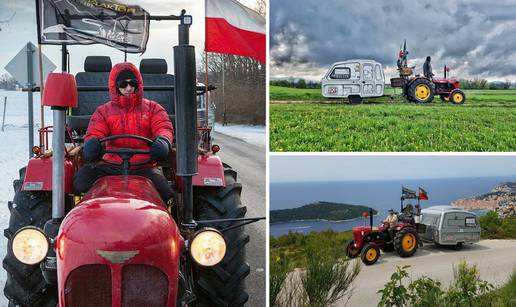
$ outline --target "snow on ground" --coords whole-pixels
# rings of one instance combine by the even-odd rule
[[[216,132],[233,137],[240,139],[248,143],[263,147],[267,146],[266,145],[266,133],[265,126],[236,125],[231,124],[224,126],[222,124],[216,123],[215,126],[215,132]]]
[[[0,131],[0,144],[2,144],[0,154],[0,233],[3,233],[3,229],[8,228],[9,218],[9,212],[7,203],[13,199],[14,193],[12,184],[13,180],[18,179],[18,172],[20,168],[26,165],[29,158],[27,94],[23,92],[7,91],[0,90],[0,117],[4,109],[4,97],[7,97],[7,102],[4,131]],[[265,147],[265,126],[255,126],[233,125],[224,126],[216,124],[216,131],[227,135],[241,139],[252,144]],[[39,139],[37,132],[39,128],[40,116],[40,100],[39,93],[34,93],[34,141],[36,145]],[[7,248],[7,239],[2,235],[0,235],[0,260],[4,259]],[[52,112],[49,108],[45,108],[45,125],[51,125],[52,119]],[[3,289],[6,279],[6,273],[4,269],[0,269],[0,289]],[[0,306],[7,306],[8,302],[4,296],[0,294]]]
[[[9,211],[7,206],[7,202],[13,199],[14,193],[12,182],[19,177],[18,170],[26,164],[29,158],[28,113],[27,109],[28,105],[28,94],[24,92],[6,91],[0,90],[0,117],[4,110],[4,97],[7,97],[5,121],[4,131],[0,131],[0,144],[2,144],[0,152],[0,230],[3,235],[3,229],[8,228],[9,218]],[[39,93],[34,93],[34,143],[38,143],[38,139],[37,129],[39,129],[40,113],[40,98]],[[4,258],[7,248],[7,239],[2,235],[0,235],[0,259]],[[6,273],[4,269],[0,269],[0,289],[3,289],[6,278]],[[51,110],[45,110],[45,120],[46,124],[51,124]],[[7,306],[8,302],[4,296],[0,294],[0,306]]]

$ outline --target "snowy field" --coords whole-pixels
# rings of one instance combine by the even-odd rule
[[[29,156],[28,133],[28,126],[27,93],[22,92],[6,91],[0,90],[0,112],[4,112],[4,97],[7,97],[7,102],[4,131],[0,131],[0,144],[3,144],[0,154],[0,229],[2,233],[0,241],[0,259],[4,258],[7,247],[7,241],[3,234],[3,229],[8,228],[9,214],[7,202],[13,199],[14,193],[12,185],[13,180],[18,179],[18,170],[27,163]],[[265,126],[250,126],[236,125],[222,126],[217,124],[215,130],[220,133],[229,135],[243,140],[256,145],[265,147]],[[36,145],[38,142],[37,128],[39,130],[40,114],[40,98],[39,93],[34,93],[34,119],[35,123],[34,140]],[[51,125],[52,119],[52,112],[49,108],[45,108],[45,125]],[[6,270],[0,269],[0,286],[2,290],[6,279]],[[7,306],[8,302],[2,293],[0,296],[0,306]]]

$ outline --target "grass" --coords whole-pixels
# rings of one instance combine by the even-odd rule
[[[467,103],[459,106],[441,102],[437,96],[432,103],[418,105],[405,102],[399,95],[393,99],[386,97],[370,99],[359,105],[342,104],[342,100],[331,100],[321,97],[319,89],[299,89],[270,86],[270,143],[271,151],[281,152],[290,151],[433,151],[516,151],[516,90],[466,90]],[[386,94],[392,93],[393,89],[387,89]]]

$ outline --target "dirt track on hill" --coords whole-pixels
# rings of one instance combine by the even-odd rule
[[[425,275],[442,282],[443,287],[447,287],[453,279],[453,268],[463,257],[469,265],[476,264],[481,274],[481,278],[497,286],[503,284],[516,268],[516,240],[484,240],[477,244],[464,246],[463,250],[459,251],[444,247],[437,247],[431,244],[426,245],[418,250],[415,255],[409,258],[402,258],[394,253],[383,253],[377,263],[371,266],[362,266],[362,270],[354,283],[354,290],[347,306],[376,306],[381,297],[377,292],[389,280],[392,273],[396,271],[396,266],[410,265],[409,274],[412,279]],[[344,306],[345,300],[339,302],[334,306]]]

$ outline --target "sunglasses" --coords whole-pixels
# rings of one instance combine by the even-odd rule
[[[138,81],[135,79],[131,79],[129,80],[125,80],[117,81],[117,87],[120,88],[126,88],[128,84],[129,85],[134,88],[136,88],[138,84]]]

